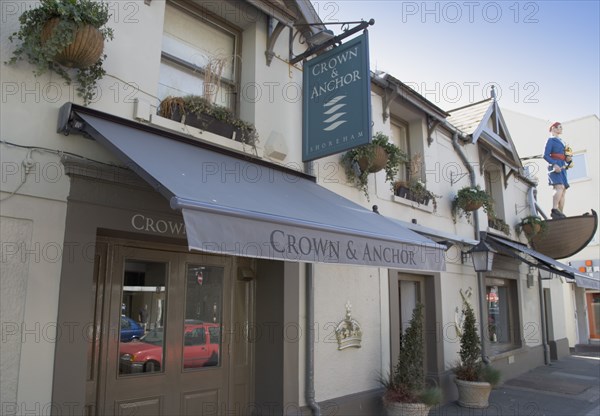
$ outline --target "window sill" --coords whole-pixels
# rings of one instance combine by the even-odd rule
[[[526,347],[518,344],[507,343],[491,344],[489,350],[489,358],[493,361],[497,361],[519,353],[525,350]]]
[[[203,130],[169,119],[153,114],[150,118],[150,124],[154,125],[154,126],[184,134],[199,141],[206,142],[228,149],[255,156],[262,158],[263,156],[259,148],[255,148],[252,146],[241,143],[232,139],[228,138]]]
[[[418,203],[409,199],[392,195],[392,201],[393,201],[400,204],[409,206],[415,209],[430,213],[433,213],[433,207],[431,201],[426,205]]]

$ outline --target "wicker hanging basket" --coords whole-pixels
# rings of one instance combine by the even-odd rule
[[[388,155],[384,148],[378,145],[376,145],[374,149],[374,155],[371,166],[369,168],[369,162],[367,158],[362,158],[358,160],[359,167],[363,172],[368,169],[368,173],[373,173],[377,172],[381,170],[386,166],[388,159]]]
[[[474,201],[470,201],[465,204],[464,209],[466,211],[475,211],[482,207],[483,206],[483,202]]]
[[[526,236],[530,238],[534,236],[540,232],[541,230],[541,225],[539,224],[533,223],[535,224],[524,224],[522,225],[522,229]]]
[[[54,57],[54,61],[66,67],[83,69],[94,65],[101,57],[104,45],[104,40],[100,31],[96,28],[90,25],[85,25],[77,30],[73,42]],[[42,43],[45,43],[50,37],[54,28],[59,24],[60,18],[53,18],[46,23],[42,29],[41,38]]]

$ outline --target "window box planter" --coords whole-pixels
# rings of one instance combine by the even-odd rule
[[[396,190],[395,195],[415,202],[419,204],[427,205],[431,199],[431,197],[427,195],[418,195],[412,192],[410,188],[406,186],[400,185]]]
[[[434,212],[437,212],[437,198],[442,197],[426,189],[425,184],[420,181],[411,181],[407,182],[403,181],[397,181],[393,183],[394,195],[414,202],[420,205],[428,206],[431,200]]]
[[[489,227],[495,230],[497,230],[503,233],[508,236],[510,235],[510,227],[504,220],[500,218],[496,218],[488,215],[488,221]]]
[[[213,133],[217,135],[231,139],[236,139],[237,141],[241,141],[240,129],[237,129],[233,126],[211,115],[203,113],[198,114],[188,111],[183,112],[177,107],[172,113],[170,119],[199,129]]]
[[[258,140],[258,135],[254,125],[234,117],[229,109],[210,103],[205,97],[190,95],[183,97],[168,97],[161,101],[158,111],[158,115],[224,137],[255,147]]]

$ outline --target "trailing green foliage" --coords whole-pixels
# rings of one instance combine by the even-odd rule
[[[429,201],[432,201],[433,212],[437,212],[437,198],[441,198],[441,195],[438,195],[427,189],[426,183],[422,180],[423,158],[422,153],[418,152],[413,154],[407,162],[408,169],[408,180],[406,181],[400,180],[393,183],[393,188],[395,196],[399,196],[421,204],[428,205]]]
[[[542,235],[547,229],[547,224],[545,220],[538,216],[534,215],[530,215],[522,218],[520,223],[515,226],[515,230],[518,236],[523,232],[523,227],[531,226],[532,227],[539,226],[539,231],[535,234],[530,235],[526,233],[526,237],[529,239],[533,238],[536,235]]]
[[[481,204],[485,212],[491,217],[495,218],[495,215],[493,205],[493,200],[489,194],[478,186],[468,186],[463,188],[458,191],[456,196],[452,203],[452,213],[454,221],[456,223],[456,218],[464,215],[470,223],[471,216],[471,212],[467,210],[469,203],[476,203]]]
[[[39,7],[25,11],[19,18],[20,29],[8,38],[10,42],[17,40],[21,42],[13,52],[11,59],[5,63],[14,64],[20,60],[25,60],[36,67],[34,74],[38,76],[50,70],[56,72],[69,84],[75,79],[78,85],[76,89],[86,105],[92,100],[96,93],[96,84],[107,72],[103,69],[104,53],[94,65],[81,69],[68,69],[54,61],[55,56],[73,42],[77,30],[86,25],[90,25],[98,29],[105,41],[113,39],[113,30],[105,26],[110,16],[107,3],[98,2],[90,0],[41,0]],[[59,22],[53,30],[51,36],[43,43],[41,36],[45,24],[52,18],[60,18]]]
[[[257,131],[255,127],[252,123],[244,121],[236,117],[228,108],[212,103],[205,97],[196,95],[190,95],[182,97],[168,97],[161,101],[158,112],[161,117],[171,118],[174,112],[179,111],[181,115],[189,112],[197,115],[204,114],[211,116],[240,130],[241,134],[241,142],[255,147],[259,140]]]
[[[504,220],[500,218],[496,218],[488,216],[488,222],[490,227],[494,229],[502,232],[509,237],[510,233],[510,227]]]
[[[389,137],[381,132],[377,132],[373,137],[371,143],[351,149],[343,155],[342,162],[347,178],[356,186],[362,190],[369,201],[368,186],[368,180],[369,170],[373,165],[377,146],[382,147],[388,156],[387,162],[384,168],[386,175],[386,181],[393,182],[400,169],[408,160],[407,154],[394,144],[389,142]],[[360,169],[359,162],[363,158],[367,160],[367,168],[363,170]]]

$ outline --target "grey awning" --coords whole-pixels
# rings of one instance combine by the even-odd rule
[[[555,260],[528,247],[511,241],[502,239],[488,234],[487,241],[500,251],[515,256],[528,264],[533,265],[547,271],[561,275],[573,280],[579,287],[600,290],[600,280],[581,273],[576,269]],[[515,255],[515,251],[524,253],[534,258],[536,263],[531,262],[521,256]]]
[[[340,196],[318,185],[306,175],[277,167],[244,155],[238,155],[170,133],[131,121],[120,119],[82,107],[72,105],[72,113],[84,122],[83,131],[108,148],[125,162],[129,167],[170,200],[172,208],[182,210],[190,249],[250,257],[297,261],[368,265],[402,269],[440,271],[445,270],[444,247]]]

